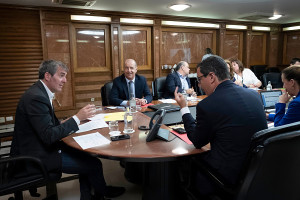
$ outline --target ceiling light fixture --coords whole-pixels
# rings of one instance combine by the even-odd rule
[[[187,4],[174,4],[168,7],[171,9],[177,11],[182,11],[186,9],[191,7],[191,5]]]
[[[273,20],[274,20],[278,19],[282,17],[282,15],[280,15],[274,14],[273,16],[268,19]]]
[[[176,21],[164,21],[164,19],[161,23],[162,25],[175,26],[193,27],[197,27],[210,28],[219,28],[219,24],[205,23],[188,22]]]
[[[246,30],[247,28],[247,26],[243,25],[226,25],[226,29],[233,29]]]

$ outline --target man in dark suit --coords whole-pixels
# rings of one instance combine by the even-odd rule
[[[124,70],[124,74],[114,79],[113,84],[113,86],[111,90],[109,100],[110,104],[118,106],[120,105],[124,106],[128,106],[129,104],[130,96],[129,92],[130,88],[129,86],[131,80],[132,81],[134,86],[133,89],[133,93],[135,96],[137,106],[138,105],[144,105],[151,102],[152,100],[152,96],[151,94],[145,77],[136,74],[137,72],[137,65],[134,59],[128,59],[125,61]]]
[[[190,70],[188,63],[184,61],[181,61],[176,65],[175,72],[168,74],[167,79],[166,77],[165,87],[164,98],[174,98],[174,92],[176,88],[177,86],[178,88],[178,92],[183,93],[191,94],[195,91],[191,88],[191,83],[189,77],[188,79],[188,75]]]
[[[59,178],[62,172],[73,174],[79,174],[81,197],[80,199],[88,200],[92,198],[91,191],[93,187],[96,199],[103,199],[104,196],[113,197],[121,195],[126,189],[118,187],[107,186],[103,177],[102,164],[100,160],[82,152],[68,147],[61,142],[61,139],[77,131],[80,121],[84,120],[94,115],[95,109],[95,105],[88,105],[83,108],[75,115],[66,120],[60,122],[55,115],[53,108],[52,101],[55,92],[60,92],[66,81],[66,76],[69,68],[61,62],[52,60],[48,60],[41,63],[39,70],[39,80],[26,91],[21,98],[17,107],[15,119],[15,125],[11,151],[11,156],[27,155],[39,158],[44,164],[49,173],[56,174]],[[23,174],[33,174],[37,173],[36,169],[32,166],[27,166],[24,170]]]
[[[228,184],[236,184],[240,172],[250,146],[251,136],[256,132],[267,128],[264,110],[259,95],[256,91],[238,86],[229,80],[230,75],[225,61],[220,57],[213,55],[200,62],[197,67],[197,73],[198,85],[204,90],[208,97],[198,103],[196,110],[196,123],[190,113],[183,95],[174,91],[175,99],[180,106],[185,129],[186,129],[188,137],[193,143],[196,148],[200,148],[209,143],[212,149],[207,153],[200,157],[200,159],[219,174]],[[196,176],[196,187],[200,194],[207,195],[215,190],[215,186],[204,174],[199,171]]]

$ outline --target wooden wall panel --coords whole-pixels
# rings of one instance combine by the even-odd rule
[[[223,58],[226,59],[233,58],[237,58],[240,60],[242,60],[243,54],[243,32],[237,31],[226,31],[225,33],[223,51]]]
[[[56,93],[55,96],[56,101],[52,101],[56,111],[63,110],[74,109],[74,100],[72,78],[72,70],[70,54],[69,33],[69,24],[55,24],[46,22],[43,27],[44,27],[43,31],[45,35],[44,39],[44,43],[45,55],[46,59],[52,59],[56,60],[61,61],[67,65],[70,69],[67,75],[67,81],[64,86],[62,92]]]
[[[96,105],[102,105],[102,102],[100,90],[103,85],[108,82],[112,81],[112,72],[95,72],[93,73],[75,73],[75,93],[76,108],[81,108],[90,103],[92,103]]]
[[[139,70],[147,70],[152,69],[151,50],[151,28],[149,27],[139,27],[121,26],[121,63],[122,69],[124,69],[124,63],[126,59],[134,59],[136,62],[138,66]]]
[[[251,45],[250,52],[250,61],[249,65],[265,65],[266,63],[266,48],[267,44],[266,42],[267,34],[265,33],[252,32],[251,39],[250,43],[251,41],[250,47]]]
[[[195,68],[198,63],[201,62],[204,52],[205,48],[211,48],[214,52],[216,48],[216,31],[210,30],[189,29],[183,28],[178,29],[172,28],[162,28],[161,47],[161,56],[160,60],[161,62],[161,66],[167,65],[172,66],[180,61],[185,61],[189,63],[191,69],[191,73],[195,72]],[[163,76],[167,75],[170,71],[170,69],[162,69],[162,74]]]
[[[278,50],[279,45],[280,35],[277,33],[270,33],[269,46],[269,47],[267,51],[267,55],[269,56],[269,60],[268,63],[269,67],[275,67],[279,64],[278,63],[279,58],[278,60],[279,48]]]
[[[289,65],[290,62],[292,58],[297,57],[299,58],[300,56],[300,33],[299,31],[291,32],[284,33],[284,42],[283,47],[284,45],[283,60],[283,64]]]
[[[8,8],[0,8],[0,116],[14,116],[18,102],[21,96],[32,84],[38,80],[38,68],[43,58],[40,26],[39,11],[35,10],[24,10]]]

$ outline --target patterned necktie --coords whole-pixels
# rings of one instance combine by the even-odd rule
[[[133,81],[129,81],[129,99],[133,98],[131,97],[135,98],[134,85]]]

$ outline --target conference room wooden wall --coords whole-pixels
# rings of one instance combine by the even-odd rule
[[[192,72],[196,72],[195,67],[200,62],[206,47],[212,48],[215,53],[225,58],[238,57],[247,67],[251,65],[286,66],[291,58],[299,56],[300,43],[298,39],[300,32],[282,32],[280,25],[268,24],[271,28],[271,32],[257,32],[251,31],[251,25],[262,25],[248,22],[237,22],[180,17],[143,14],[96,11],[89,11],[94,15],[112,17],[112,22],[108,23],[76,22],[70,20],[70,14],[82,14],[88,10],[19,7],[0,5],[0,89],[0,116],[13,116],[19,99],[26,89],[38,79],[38,66],[43,59],[56,59],[64,62],[72,69],[68,75],[68,82],[61,93],[55,97],[59,100],[54,102],[56,112],[59,117],[65,117],[75,113],[79,109],[90,102],[93,97],[95,104],[101,104],[100,88],[107,82],[122,74],[124,61],[127,57],[136,59],[139,66],[139,74],[144,75],[147,79],[149,87],[156,77],[167,75],[171,71],[161,67],[165,65],[172,66],[180,60],[189,61]],[[171,20],[219,23],[220,29],[210,29],[161,26],[161,20]],[[130,25],[120,23],[120,17],[135,17],[153,19],[154,25]],[[230,24],[235,23],[249,26],[247,30],[230,30],[225,28],[226,23]],[[98,40],[92,41],[92,36],[79,34],[83,30],[95,30],[100,32]],[[124,33],[136,33],[130,35]]]

